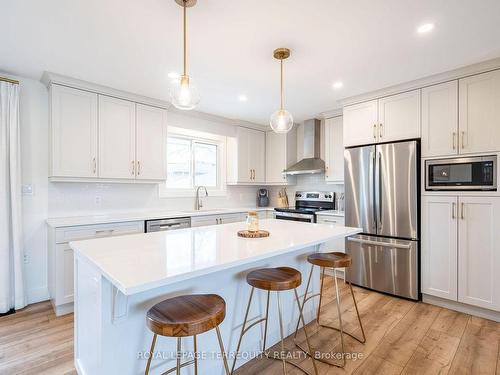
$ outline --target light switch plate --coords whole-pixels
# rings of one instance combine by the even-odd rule
[[[34,194],[34,189],[32,184],[23,184],[22,187],[22,195],[27,196],[33,196]]]

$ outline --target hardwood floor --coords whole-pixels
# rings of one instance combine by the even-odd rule
[[[341,369],[318,362],[321,375],[350,374],[491,374],[500,375],[500,323],[494,322],[426,304],[399,299],[355,287],[355,292],[367,339],[364,345],[350,338],[346,338],[346,350],[351,353],[360,353],[360,359],[347,361],[346,369]],[[0,375],[32,374],[57,375],[75,374],[73,363],[73,315],[55,318],[50,302],[43,302],[28,307],[14,314],[0,318]],[[234,373],[238,375],[269,374],[281,374],[281,362],[264,359],[250,361]],[[354,306],[347,289],[342,283],[341,294],[343,309],[343,318],[346,330],[359,334]],[[336,332],[322,330],[311,338],[313,346],[324,349],[339,350],[340,342]],[[336,311],[332,281],[329,276],[326,282],[324,312],[325,322],[335,325]],[[303,359],[301,365],[312,372],[310,360]],[[288,373],[292,375],[303,374],[290,366]],[[289,350],[294,348],[293,341],[287,338],[286,345]],[[318,327],[313,323],[308,327],[312,334]]]

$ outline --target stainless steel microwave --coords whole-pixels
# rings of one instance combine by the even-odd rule
[[[426,181],[425,190],[450,190],[454,191],[458,190],[473,191],[497,191],[497,155],[491,155],[490,156],[470,157],[461,157],[446,159],[426,160],[425,164],[426,176]]]

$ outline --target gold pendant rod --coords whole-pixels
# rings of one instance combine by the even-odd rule
[[[280,62],[280,109],[283,110],[284,104],[283,84],[283,59],[281,59]]]
[[[184,0],[183,13],[183,23],[184,21],[183,29],[183,33],[184,51],[184,55],[183,72],[184,77],[187,73],[187,46],[187,41],[186,22],[186,0]]]
[[[0,76],[0,81],[1,81],[13,84],[19,84],[19,81]]]

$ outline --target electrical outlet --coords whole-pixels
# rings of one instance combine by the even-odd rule
[[[24,253],[23,256],[23,260],[24,264],[28,264],[29,263],[29,259],[28,254]]]
[[[96,196],[95,199],[95,204],[97,205],[101,205],[102,201],[102,198],[100,196]]]

